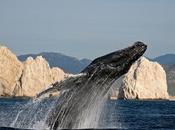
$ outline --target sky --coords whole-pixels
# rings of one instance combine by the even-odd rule
[[[168,53],[174,53],[175,47],[175,0],[0,0],[0,41],[17,55],[23,54],[45,52],[58,52],[79,58],[87,58],[94,59],[94,58],[105,54],[131,45],[136,41],[143,41],[148,45],[148,49],[145,55],[151,58]]]

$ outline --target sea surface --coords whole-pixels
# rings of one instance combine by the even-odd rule
[[[124,100],[111,100],[106,103],[102,113],[100,116],[99,127],[97,128],[102,129],[117,129],[140,130],[145,129],[149,130],[153,129],[170,130],[175,130],[175,101],[144,101],[132,100],[128,101]],[[1,127],[9,127],[7,128],[8,129],[15,119],[20,110],[20,108],[28,103],[28,99],[7,99],[1,98],[0,101],[0,129],[5,129]],[[48,103],[49,108],[49,102],[45,102]]]

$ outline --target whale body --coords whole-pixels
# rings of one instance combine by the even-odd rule
[[[81,128],[81,124],[82,120],[86,120],[93,109],[97,104],[106,94],[110,88],[114,81],[124,74],[127,73],[133,63],[137,60],[143,55],[147,48],[147,46],[143,43],[138,41],[131,46],[121,50],[113,52],[104,56],[97,58],[83,70],[79,76],[70,77],[63,81],[58,83],[58,82],[52,85],[54,86],[44,91],[38,95],[38,98],[43,95],[56,91],[60,91],[61,93],[59,98],[54,108],[50,113],[46,121],[46,122],[50,129],[72,129]]]

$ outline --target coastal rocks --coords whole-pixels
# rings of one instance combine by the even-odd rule
[[[68,74],[67,74],[61,69],[57,67],[54,67],[51,69],[51,73],[53,82],[59,81],[57,82],[64,80],[66,76],[67,78]]]
[[[59,68],[53,67],[55,68],[50,68],[48,62],[41,56],[36,57],[36,59],[31,58],[33,57],[28,57],[27,60],[22,63],[17,59],[17,58],[8,48],[4,47],[0,47],[0,96],[18,96],[33,97],[40,92],[47,88],[49,85],[58,81],[64,80],[64,79],[67,74],[63,73],[65,72]]]
[[[0,49],[0,96],[11,96],[13,95],[14,87],[18,85],[17,83],[20,78],[22,73],[23,67],[22,63],[18,60],[16,56],[7,48],[3,46],[1,46]]]
[[[21,86],[18,87],[18,91],[17,91],[16,95],[21,96],[33,97],[37,95],[40,92],[46,89],[51,84],[57,82],[55,81],[60,81],[64,79],[65,75],[64,71],[60,69],[55,67],[51,69],[49,66],[48,62],[41,56],[37,56],[36,59],[31,58],[33,57],[28,57],[26,61],[22,64],[24,64],[23,74],[22,72],[21,81]]]
[[[24,96],[31,96],[31,97],[36,95],[36,93],[37,93],[43,89],[51,83],[52,83],[52,77],[49,65],[48,65],[47,61],[40,56],[35,59],[31,58],[33,57],[28,57],[26,61],[24,63],[24,68],[23,73],[21,79],[21,88],[23,93],[20,93]],[[20,95],[19,93],[18,95]]]
[[[48,87],[51,84],[57,81],[60,81],[64,79],[65,75],[64,71],[60,69],[55,67],[51,69],[50,68],[48,62],[41,56],[37,56],[36,59],[31,58],[33,57],[28,57],[26,61],[24,63],[24,69],[23,74],[21,78],[21,82],[22,84],[21,88],[23,93],[22,95],[31,97],[36,96],[36,94],[42,91]]]
[[[142,57],[135,63],[132,66],[126,75],[124,75],[119,91],[118,99],[168,99],[169,97],[167,90],[167,87],[166,74],[164,70],[161,65],[156,62],[152,62],[147,59],[143,57]]]

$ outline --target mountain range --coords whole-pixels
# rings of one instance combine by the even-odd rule
[[[153,61],[157,61],[159,63],[163,65],[174,65],[175,63],[175,54],[164,54],[166,55],[159,56],[153,59]]]
[[[62,68],[65,72],[74,73],[78,73],[83,69],[90,63],[91,63],[91,60],[85,58],[80,60],[74,57],[65,55],[60,53],[52,52],[41,52],[43,53],[35,54],[29,54],[17,56],[20,61],[24,61],[30,56],[34,58],[36,58],[38,56],[43,56],[49,63],[51,67],[58,67]],[[150,60],[155,61],[161,64],[166,67],[175,65],[175,54],[164,54],[166,55],[162,55],[152,59]]]
[[[18,58],[20,61],[24,61],[29,57],[37,58],[35,57],[40,56],[41,56],[45,58],[49,63],[50,67],[58,67],[62,69],[66,72],[68,73],[72,73],[74,74],[78,73],[86,67],[91,61],[92,60],[86,59],[82,59],[80,60],[74,57],[69,56],[61,54],[62,53],[48,52],[41,52],[43,53],[35,54],[30,54],[22,55],[18,56]]]

